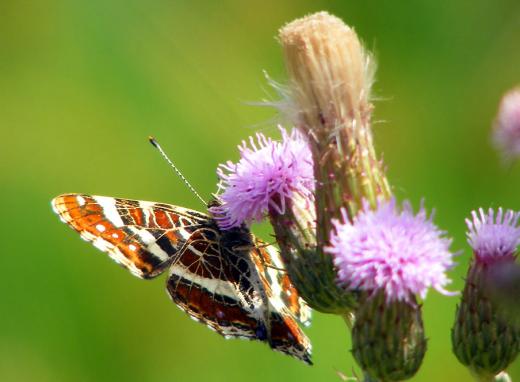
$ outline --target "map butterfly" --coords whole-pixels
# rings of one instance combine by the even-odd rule
[[[145,279],[154,278],[169,269],[166,286],[169,294],[174,303],[194,319],[203,323],[226,338],[241,338],[267,342],[272,349],[290,355],[310,364],[311,343],[296,322],[308,324],[310,320],[310,309],[298,295],[283,267],[282,261],[277,251],[259,240],[245,226],[224,231],[220,229],[211,215],[168,204],[81,194],[65,194],[54,198],[51,205],[62,221],[78,232],[83,239],[90,242],[136,276]],[[210,205],[219,205],[217,200]]]

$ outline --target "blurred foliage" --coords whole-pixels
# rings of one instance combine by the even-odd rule
[[[504,169],[489,143],[489,130],[501,95],[520,81],[520,4],[517,0],[433,1],[260,1],[78,1],[0,1],[0,174],[4,216],[1,228],[3,238],[0,317],[0,380],[5,381],[202,381],[339,380],[339,374],[351,375],[354,367],[347,330],[340,317],[316,314],[312,327],[306,330],[313,342],[315,366],[309,367],[269,350],[265,344],[226,340],[191,320],[171,304],[164,291],[164,280],[144,281],[132,277],[82,240],[53,215],[48,201],[63,192],[81,192],[167,202],[194,208],[202,207],[148,143],[146,137],[153,133],[202,195],[216,191],[215,165],[238,156],[235,145],[257,130],[276,135],[274,111],[247,104],[272,96],[263,77],[262,69],[281,82],[285,78],[281,51],[274,37],[282,24],[313,11],[328,10],[354,26],[369,47],[375,51],[379,62],[375,124],[376,143],[383,153],[397,197],[411,199],[416,206],[424,196],[427,206],[437,208],[436,222],[455,237],[453,249],[464,251],[452,273],[453,289],[461,289],[469,255],[464,236],[464,219],[474,207],[502,206],[520,210],[520,166]],[[470,381],[470,376],[451,353],[450,332],[458,298],[448,298],[431,292],[423,308],[429,351],[415,380]],[[254,230],[268,240],[269,231],[262,225]],[[520,379],[518,362],[511,370],[513,379]]]

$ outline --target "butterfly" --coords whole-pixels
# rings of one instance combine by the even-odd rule
[[[310,320],[310,309],[299,296],[283,267],[283,263],[277,251],[254,236],[246,226],[224,231],[220,229],[212,215],[168,204],[81,194],[65,194],[52,199],[52,207],[62,221],[78,232],[83,239],[91,243],[139,278],[151,279],[168,270],[167,291],[173,302],[195,320],[203,323],[226,338],[241,338],[267,342],[272,349],[292,356],[311,365],[311,344],[297,323],[308,324]],[[210,206],[218,205],[219,201],[213,201]]]

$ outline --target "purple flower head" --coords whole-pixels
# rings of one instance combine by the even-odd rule
[[[287,201],[294,193],[298,193],[308,200],[312,200],[314,188],[313,164],[311,152],[304,137],[294,128],[289,134],[282,128],[282,141],[275,141],[259,133],[256,136],[256,142],[251,136],[248,144],[244,141],[239,147],[241,157],[238,163],[228,162],[219,166],[217,173],[220,179],[220,188],[224,190],[220,197],[222,205],[211,209],[221,229],[229,229],[254,220],[260,221],[269,210],[282,215],[285,211]]]
[[[397,300],[409,301],[411,296],[417,294],[424,298],[428,288],[432,287],[444,294],[451,294],[443,288],[449,281],[445,271],[454,265],[452,260],[453,254],[448,250],[452,240],[444,237],[445,232],[438,229],[432,221],[432,216],[428,217],[423,207],[415,216],[409,202],[404,202],[401,210],[396,204],[396,200],[381,202],[376,210],[371,210],[367,203],[351,223],[344,211],[343,222],[334,220],[335,232],[331,233],[330,246],[325,249],[331,254],[338,271],[338,282],[348,289],[358,289],[370,291],[384,290],[388,302]]]
[[[467,237],[469,244],[472,248],[478,261],[485,263],[489,263],[501,259],[513,257],[520,242],[520,229],[517,225],[520,217],[520,213],[509,210],[504,213],[500,207],[496,214],[493,209],[489,209],[487,215],[482,208],[477,211],[472,211],[472,219],[466,219],[466,223],[468,227]]]
[[[505,159],[509,160],[517,158],[520,156],[520,88],[516,88],[505,94],[500,104],[493,131],[493,139],[496,146],[501,152]]]

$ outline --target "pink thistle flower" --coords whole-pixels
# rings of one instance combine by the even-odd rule
[[[254,220],[259,221],[270,211],[280,214],[285,214],[287,200],[297,193],[309,201],[313,200],[314,182],[312,155],[304,137],[295,128],[289,134],[282,128],[282,141],[275,141],[259,133],[256,136],[256,143],[252,136],[249,140],[249,146],[244,140],[239,147],[241,159],[236,163],[229,161],[219,166],[217,173],[220,179],[220,188],[224,190],[220,197],[222,205],[211,209],[221,229],[229,229]]]
[[[443,287],[450,282],[445,272],[454,265],[452,260],[453,254],[448,250],[452,240],[444,237],[445,233],[437,228],[432,221],[432,216],[428,217],[423,207],[415,216],[409,202],[404,203],[402,209],[398,208],[394,199],[387,202],[381,202],[376,210],[371,210],[367,203],[351,223],[347,218],[347,214],[343,210],[343,221],[334,221],[335,231],[331,232],[330,245],[324,249],[332,255],[338,272],[338,282],[348,289],[359,289],[373,292],[384,289],[387,302],[396,301],[412,302],[412,297],[417,294],[424,298],[430,286],[444,294],[450,294]]]
[[[520,157],[520,87],[515,89],[514,89],[505,94],[501,101],[493,130],[493,140],[497,148],[506,160],[514,159]]]
[[[468,227],[467,237],[468,241],[474,252],[477,260],[482,263],[490,263],[502,259],[512,259],[520,242],[520,229],[517,225],[520,217],[520,213],[508,210],[504,213],[501,207],[496,213],[490,208],[486,214],[482,208],[477,211],[472,211],[472,219],[466,219],[466,223]]]

